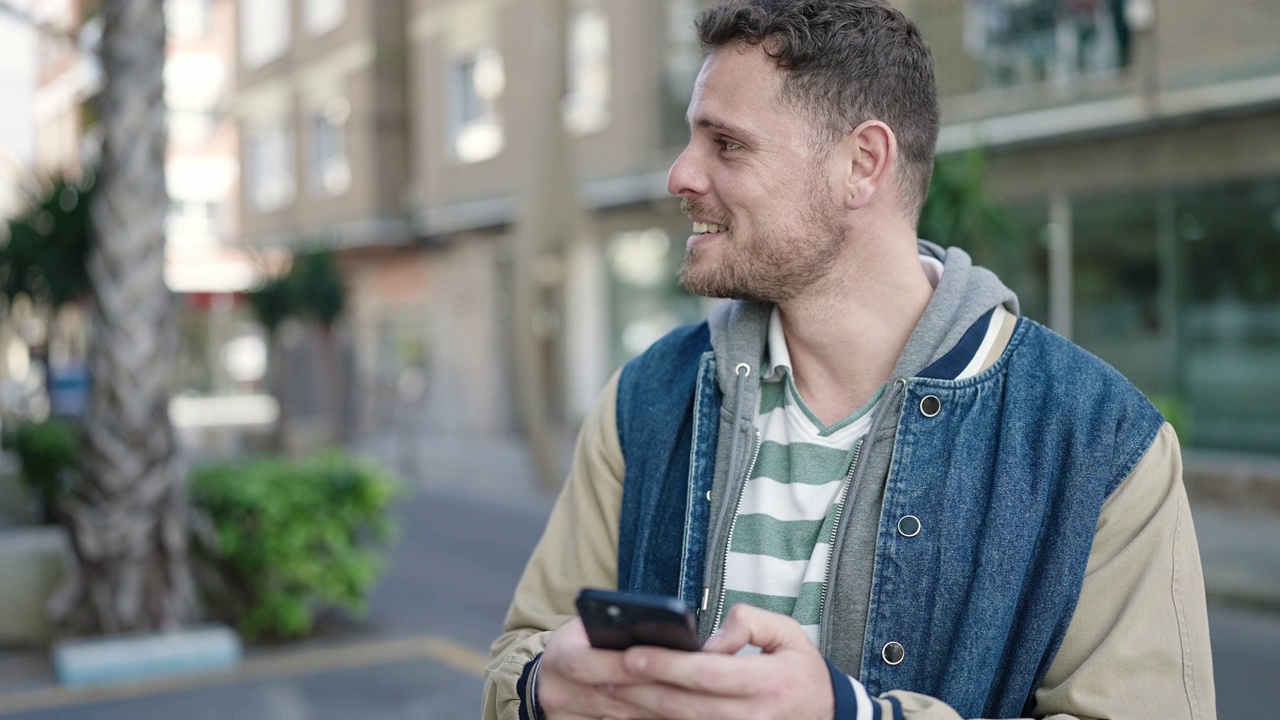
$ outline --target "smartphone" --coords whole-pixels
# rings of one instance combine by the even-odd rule
[[[680,650],[695,651],[700,649],[694,617],[688,607],[675,597],[584,588],[577,596],[576,604],[591,645],[596,648],[621,650],[636,645],[648,645]]]

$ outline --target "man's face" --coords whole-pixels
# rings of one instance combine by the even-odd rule
[[[668,180],[668,191],[682,198],[682,210],[693,222],[693,233],[687,241],[687,252],[680,274],[682,284],[693,293],[706,296],[784,302],[805,291],[828,274],[844,242],[845,222],[828,153],[819,145],[814,128],[797,109],[783,106],[778,97],[783,73],[759,46],[734,45],[719,49],[708,57],[697,79],[688,114],[692,140],[671,168]]]

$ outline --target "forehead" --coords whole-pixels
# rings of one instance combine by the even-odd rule
[[[794,123],[800,120],[799,113],[781,103],[783,72],[761,47],[740,43],[717,49],[707,57],[697,78],[689,110],[689,121],[692,126],[723,125],[750,127],[761,124]]]

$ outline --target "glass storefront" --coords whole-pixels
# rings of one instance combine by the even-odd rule
[[[1280,177],[1165,190],[1075,197],[1071,199],[1072,339],[1116,367],[1163,407],[1185,415],[1184,446],[1280,454],[1280,416],[1270,410],[1280,405]],[[1011,208],[1026,251],[1017,257],[985,259],[1020,295],[1024,314],[1046,323],[1048,317],[1045,203],[1033,203]]]

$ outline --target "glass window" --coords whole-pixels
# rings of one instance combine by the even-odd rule
[[[574,12],[570,26],[566,57],[568,89],[564,107],[564,118],[566,125],[573,133],[588,133],[601,129],[609,122],[610,84],[609,49],[609,26],[607,16],[599,0],[578,0],[574,5]]]
[[[1174,380],[1169,341],[1176,320],[1161,303],[1162,283],[1172,279],[1162,276],[1159,254],[1157,195],[1149,193],[1137,195],[1122,195],[1078,199],[1072,207],[1074,316],[1073,339],[1113,365],[1147,393],[1171,393]]]
[[[1128,64],[1130,35],[1124,12],[1124,0],[968,0],[965,15],[965,40],[967,49],[980,63],[984,86],[996,88],[1045,81],[1065,82],[1087,74],[1118,68]]]
[[[261,213],[281,208],[292,202],[296,192],[294,171],[295,159],[293,132],[286,122],[281,121],[250,128],[246,141],[246,192],[250,206]]]
[[[702,56],[696,37],[695,20],[700,10],[708,3],[704,0],[666,0],[663,5],[663,21],[660,42],[663,60],[662,88],[660,98],[662,140],[665,147],[681,147],[689,141],[689,131],[686,115],[696,78],[702,64]]]
[[[343,193],[350,186],[351,176],[346,147],[346,126],[350,113],[350,105],[346,98],[331,99],[310,113],[309,120],[310,145],[309,160],[309,188],[313,194],[333,196]]]
[[[291,16],[289,0],[240,0],[239,5],[240,54],[242,63],[245,67],[254,68],[282,56],[289,45]]]
[[[1173,194],[1171,226],[1181,273],[1183,326],[1179,344],[1181,398],[1190,414],[1190,439],[1197,445],[1275,453],[1280,451],[1280,418],[1274,410],[1280,405],[1280,260],[1280,178],[1193,188]]]
[[[197,38],[202,37],[208,33],[210,25],[211,0],[165,0],[164,5],[167,31],[171,36],[179,38]]]
[[[707,310],[707,300],[688,294],[677,282],[678,270],[684,254],[683,243],[673,242],[671,235],[661,227],[618,233],[609,238],[605,246],[610,280],[612,339],[611,345],[612,365],[619,366],[637,355],[670,330],[682,324],[700,321]]]
[[[346,0],[304,0],[304,27],[311,35],[320,35],[334,29],[340,25],[346,16]]]
[[[488,48],[458,57],[449,65],[450,102],[449,106],[451,131],[449,140],[454,158],[463,163],[477,162],[495,157],[502,149],[504,142],[503,128],[497,116],[496,103],[505,86],[505,78],[501,56],[496,50]]]

